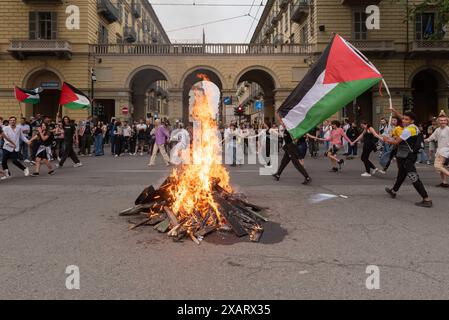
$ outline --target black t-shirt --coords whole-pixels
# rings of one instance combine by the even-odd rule
[[[76,132],[76,129],[74,125],[72,124],[67,124],[69,125],[64,124],[63,126],[64,132],[64,141],[67,143],[73,143],[73,138]]]
[[[42,145],[44,145],[46,147],[51,146],[53,142],[54,138],[53,132],[52,134],[50,131],[46,133],[49,135],[49,136],[47,140],[43,141],[42,140]]]

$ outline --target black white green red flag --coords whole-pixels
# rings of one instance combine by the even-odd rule
[[[35,104],[39,103],[40,99],[40,97],[38,93],[38,89],[31,90],[27,90],[20,88],[16,86],[15,89],[15,95],[16,99],[20,102],[26,103]]]
[[[301,137],[319,124],[333,115],[357,97],[381,81],[383,77],[376,68],[356,49],[339,35],[335,35],[331,42],[303,79],[280,107],[278,113],[287,129],[294,139]]]
[[[88,108],[91,104],[89,98],[81,91],[68,83],[64,82],[62,88],[61,93],[60,100],[59,104],[67,108],[74,110],[80,110]]]

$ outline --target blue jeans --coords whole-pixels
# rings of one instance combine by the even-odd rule
[[[102,134],[99,134],[95,136],[95,154],[96,156],[100,156],[104,155],[103,146],[103,138]]]
[[[115,152],[115,135],[111,135],[110,138],[111,154],[113,154],[114,156]]]

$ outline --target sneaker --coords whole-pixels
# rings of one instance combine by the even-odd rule
[[[369,177],[373,176],[369,173],[365,172],[360,175],[363,177]]]
[[[40,175],[38,172],[35,172],[31,174],[31,177],[36,177]]]
[[[24,162],[25,163],[30,163],[30,160],[29,159],[25,159]]]
[[[141,151],[140,156],[143,156],[143,153]]]
[[[61,165],[57,164],[55,164],[55,166],[57,169],[61,169],[63,167]]]
[[[374,168],[373,170],[372,168],[371,175],[375,175],[379,170],[380,169]]]
[[[115,153],[114,157],[118,157],[117,153],[116,155]]]
[[[311,183],[312,181],[313,180],[309,177],[307,177],[302,184],[305,185],[307,185]]]
[[[381,169],[377,169],[377,173],[378,172],[384,175],[386,174],[386,171]]]
[[[443,183],[439,183],[441,184],[436,185],[436,187],[447,188],[449,188],[449,184]]]
[[[415,203],[415,205],[421,207],[430,208],[434,205],[433,204],[431,200],[423,200],[420,202]]]
[[[52,170],[48,172],[48,175],[53,175],[56,173],[54,172],[56,171]]]
[[[6,180],[10,178],[11,177],[8,170],[4,170],[4,174],[0,179],[1,180]]]
[[[272,175],[275,180],[278,181],[279,181],[280,177],[278,174],[274,174]]]
[[[386,186],[385,190],[393,199],[396,198],[396,192],[391,189],[387,187]]]
[[[154,164],[148,163],[147,166],[149,167],[154,166]]]
[[[73,165],[74,168],[82,167],[84,165],[80,162]]]
[[[24,172],[23,170],[25,176],[28,177],[30,175],[29,168],[25,168]]]

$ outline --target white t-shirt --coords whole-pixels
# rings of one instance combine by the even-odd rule
[[[147,127],[147,125],[145,124],[139,124],[136,126],[138,132],[139,131],[146,131]]]
[[[438,147],[437,152],[440,153],[441,149],[449,147],[449,125],[444,128],[438,127],[432,134],[429,138],[430,141],[436,141],[438,145]]]
[[[130,137],[131,135],[131,130],[132,130],[130,126],[124,126],[123,129],[123,136],[126,137]]]

